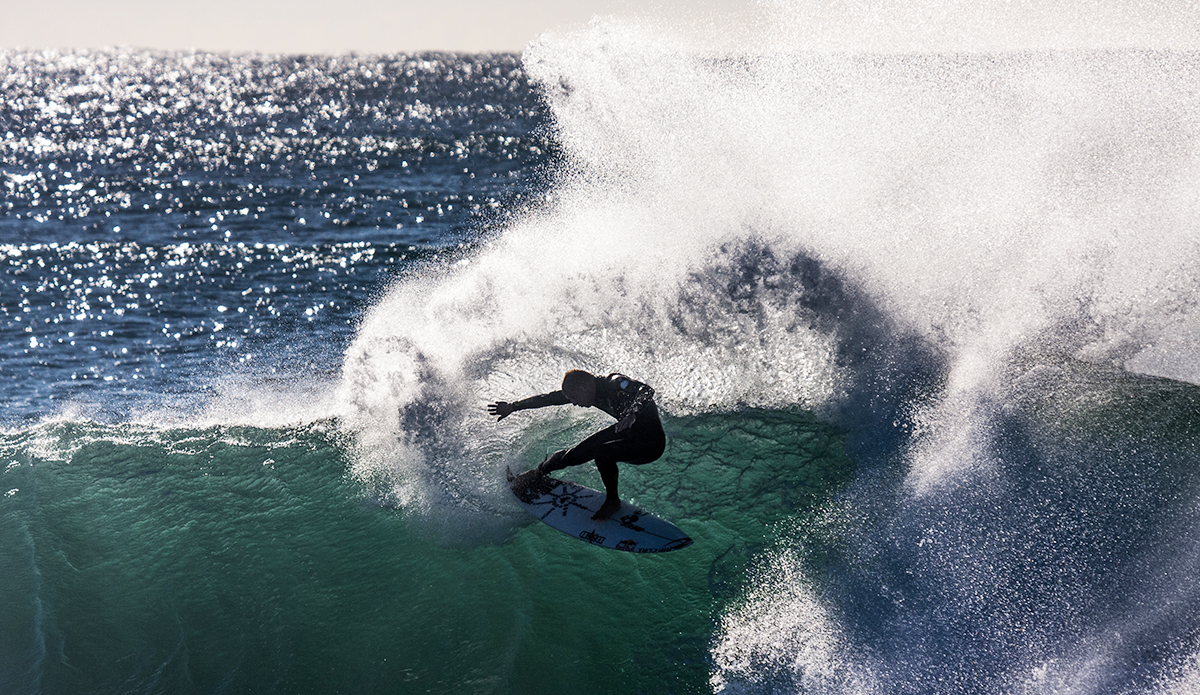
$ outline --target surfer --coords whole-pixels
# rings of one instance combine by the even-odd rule
[[[527,479],[526,486],[551,472],[594,460],[605,487],[606,500],[592,518],[599,520],[609,518],[621,505],[618,493],[618,462],[640,465],[657,460],[665,450],[665,436],[653,398],[654,390],[648,385],[620,374],[599,377],[582,370],[571,370],[564,375],[561,390],[512,402],[499,401],[488,405],[488,412],[501,420],[515,411],[557,405],[572,404],[583,407],[596,407],[614,417],[617,422],[585,439],[574,447],[557,451],[536,467],[520,476]]]

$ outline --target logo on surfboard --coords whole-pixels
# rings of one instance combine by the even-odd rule
[[[581,531],[579,537],[593,544],[602,545],[606,538],[589,531]]]

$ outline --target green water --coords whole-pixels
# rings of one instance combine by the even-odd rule
[[[708,653],[716,615],[740,591],[745,564],[774,537],[777,522],[812,509],[852,474],[839,433],[797,413],[749,412],[668,421],[672,444],[662,461],[623,472],[622,489],[640,504],[674,521],[697,541],[691,548],[660,556],[641,556],[592,548],[522,515],[514,504],[495,519],[500,541],[454,542],[453,529],[430,533],[429,512],[380,505],[348,474],[350,450],[334,422],[293,429],[216,428],[197,430],[80,423],[47,424],[3,436],[0,532],[0,689],[6,693],[372,692],[537,693],[687,693],[708,691]],[[595,471],[574,470],[576,480],[592,484]]]

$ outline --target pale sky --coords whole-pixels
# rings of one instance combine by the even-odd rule
[[[583,28],[591,17],[643,12],[650,8],[668,15],[687,11],[688,5],[733,6],[745,4],[746,0],[710,0],[704,3],[673,0],[652,2],[629,0],[0,0],[0,48],[97,48],[111,46],[162,49],[198,49],[206,51],[252,51],[290,53],[382,53],[433,50],[478,52],[491,51],[518,51],[544,31]]]
[[[678,31],[701,32],[703,45],[729,40],[741,47],[804,49],[906,51],[947,50],[984,51],[1047,47],[1059,48],[1136,46],[1200,49],[1200,0],[100,0],[0,0],[0,49],[83,48],[121,47],[222,52],[306,53],[392,53],[434,50],[474,52],[519,51],[541,34],[583,28],[593,16],[647,16]]]

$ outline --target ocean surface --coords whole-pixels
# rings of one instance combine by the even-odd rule
[[[1162,694],[1200,693],[1200,90],[1200,54],[1143,50],[904,54],[724,50],[614,20],[540,38],[519,55],[274,56],[110,50],[0,54],[0,693],[548,693]],[[662,460],[622,470],[622,495],[679,525],[696,543],[678,552],[645,557],[594,548],[536,522],[514,503],[504,479],[606,424],[604,414],[565,406],[489,419],[485,404],[552,391],[568,368],[624,373],[655,386],[670,444]],[[563,476],[598,486],[596,470],[583,466]]]

